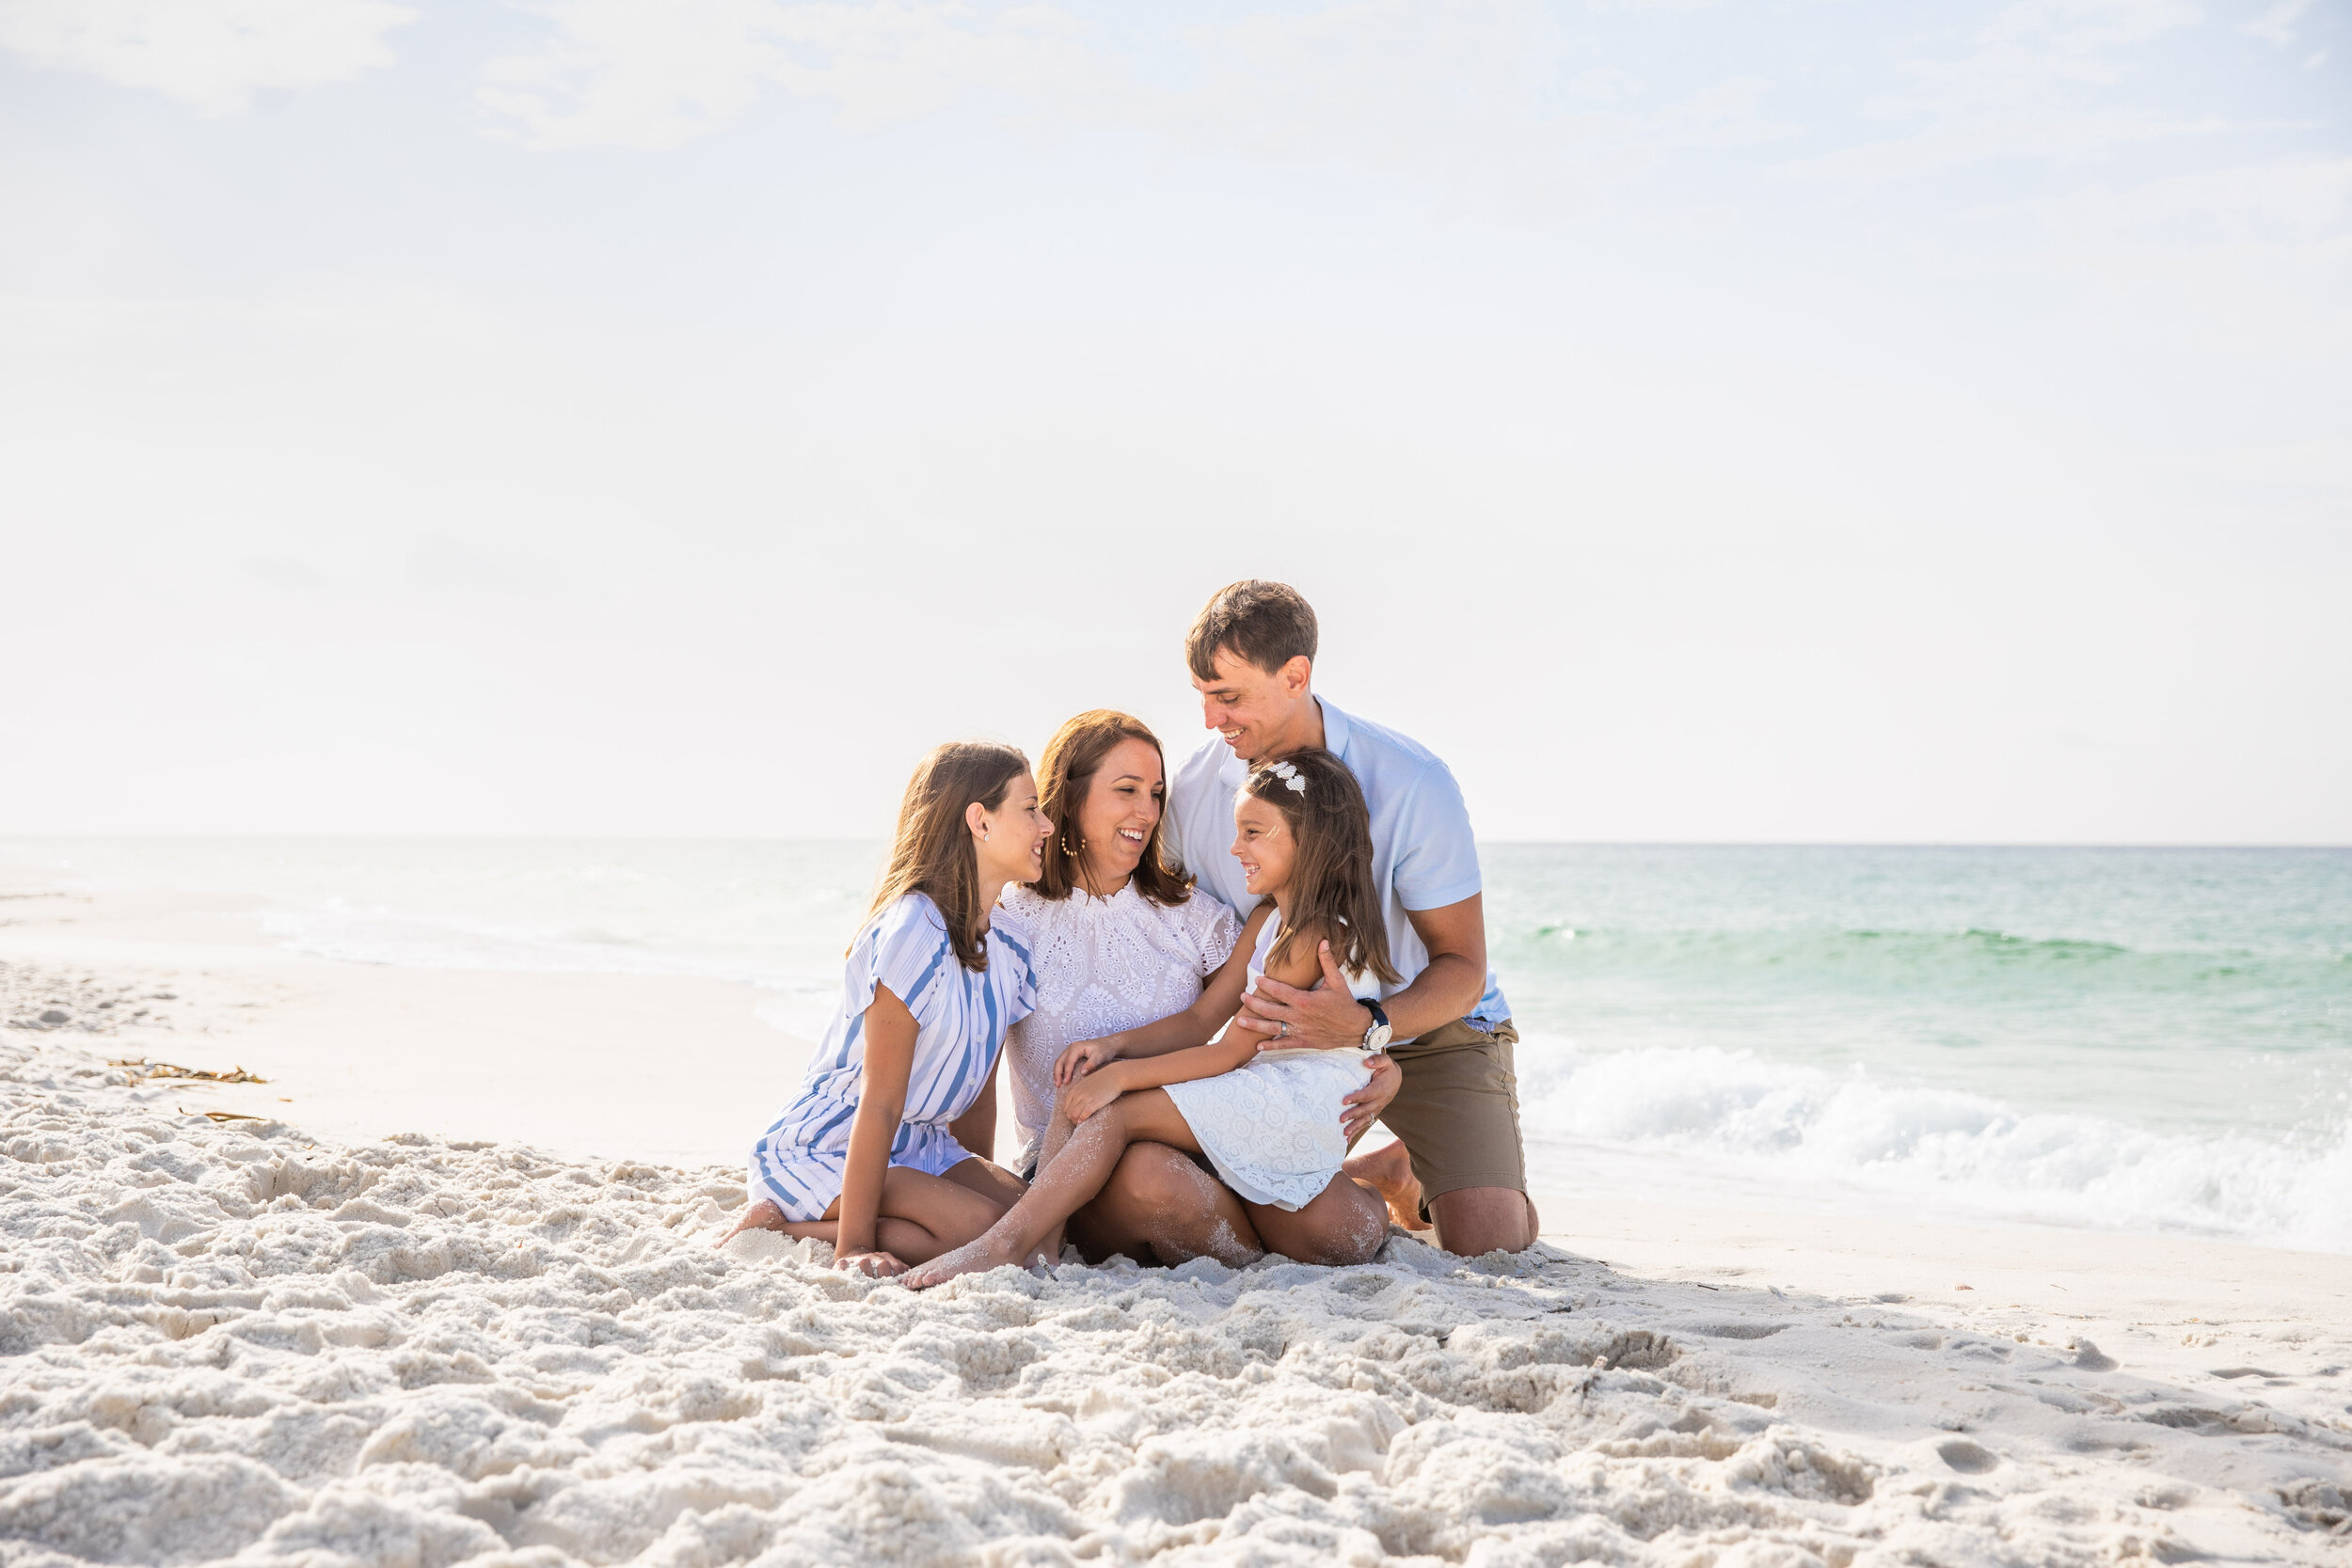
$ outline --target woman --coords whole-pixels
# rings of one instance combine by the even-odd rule
[[[903,800],[892,854],[865,922],[848,952],[842,1002],[792,1101],[754,1148],[749,1166],[750,1208],[736,1228],[765,1227],[833,1243],[835,1267],[879,1275],[895,1275],[979,1236],[1022,1194],[1022,1182],[959,1142],[954,1127],[990,1087],[1005,1032],[1035,1005],[1029,947],[996,906],[1004,887],[1037,877],[1049,827],[1025,756],[1009,746],[953,742],[935,749],[914,772]]]
[[[1204,1044],[1233,1017],[1248,981],[1249,952],[1236,944],[1242,925],[1231,911],[1164,863],[1159,849],[1166,771],[1157,737],[1138,719],[1098,709],[1071,719],[1050,740],[1041,764],[1041,804],[1052,826],[1035,882],[1008,891],[1006,904],[1030,937],[1038,985],[1037,1008],[1014,1027],[1008,1046],[1015,1109],[1029,1171],[1054,1107],[1056,1061],[1080,1041],[1103,1041],[1105,1056],[1151,1054]],[[1196,1177],[1183,1201],[1216,1216],[1204,1232],[1209,1254],[1238,1267],[1271,1248],[1301,1261],[1362,1262],[1362,1224],[1352,1183],[1343,1182],[1295,1212],[1246,1202],[1211,1174],[1158,1145],[1138,1145],[1129,1158],[1151,1150]],[[1069,1235],[1090,1259],[1120,1253],[1172,1264],[1195,1255],[1157,1234],[1147,1217],[1121,1208],[1108,1193],[1070,1217]],[[1058,1238],[1048,1238],[1047,1256],[1058,1254]]]
[[[1268,1209],[1294,1213],[1320,1201],[1348,1227],[1346,1243],[1318,1236],[1322,1262],[1367,1262],[1387,1234],[1387,1213],[1378,1196],[1343,1176],[1344,1097],[1363,1087],[1370,1072],[1363,1049],[1260,1048],[1255,1032],[1232,1029],[1213,1043],[1186,1047],[1146,1027],[1120,1038],[1074,1043],[1057,1065],[1056,1081],[1066,1085],[1032,1185],[1009,1212],[977,1240],[907,1275],[907,1286],[919,1291],[962,1274],[1023,1261],[1056,1242],[1064,1222],[1100,1192],[1131,1145],[1150,1140],[1201,1154],[1256,1214]],[[1244,927],[1252,983],[1266,974],[1302,990],[1326,979],[1319,948],[1366,994],[1402,980],[1389,958],[1383,913],[1375,892],[1368,808],[1354,775],[1329,752],[1311,748],[1254,771],[1237,800],[1234,852],[1260,904]]]

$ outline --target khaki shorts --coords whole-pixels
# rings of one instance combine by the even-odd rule
[[[1513,1051],[1519,1037],[1511,1021],[1501,1022],[1490,1034],[1461,1019],[1390,1051],[1402,1071],[1403,1086],[1379,1118],[1405,1146],[1422,1189],[1421,1216],[1429,1218],[1429,1201],[1444,1193],[1469,1188],[1496,1187],[1526,1192],[1525,1168],[1517,1098]]]

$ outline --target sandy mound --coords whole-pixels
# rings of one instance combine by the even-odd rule
[[[0,1562],[1313,1562],[1630,1563],[2090,1562],[2215,1553],[2341,1561],[2352,1434],[2334,1374],[2312,1373],[2303,1412],[2250,1399],[2247,1378],[2189,1394],[2090,1346],[2043,1345],[1844,1302],[1634,1281],[1553,1252],[1465,1265],[1398,1236],[1377,1266],[1066,1270],[1050,1281],[1003,1270],[920,1296],[824,1269],[821,1249],[761,1235],[708,1247],[741,1192],[724,1173],[565,1164],[520,1148],[408,1138],[329,1148],[278,1123],[219,1123],[174,1113],[169,1085],[138,1086],[50,1038],[0,1048]]]

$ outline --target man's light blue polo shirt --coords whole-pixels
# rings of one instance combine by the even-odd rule
[[[1364,792],[1370,812],[1375,879],[1381,891],[1391,961],[1408,986],[1429,963],[1429,954],[1407,918],[1407,911],[1444,908],[1483,891],[1475,842],[1459,787],[1446,766],[1428,750],[1392,730],[1346,715],[1326,698],[1319,698],[1327,747],[1347,766]],[[1233,807],[1248,769],[1220,736],[1213,736],[1175,771],[1162,833],[1169,853],[1199,879],[1200,885],[1246,915],[1258,900],[1246,890],[1243,870],[1229,850],[1234,837]],[[1470,1018],[1482,1027],[1492,1027],[1511,1015],[1491,968],[1484,995]],[[1383,1001],[1405,987],[1382,986]]]

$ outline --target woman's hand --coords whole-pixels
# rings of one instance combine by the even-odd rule
[[[1102,1071],[1089,1074],[1073,1082],[1063,1092],[1061,1101],[1063,1111],[1073,1127],[1084,1122],[1118,1098],[1123,1091],[1120,1076],[1114,1071]]]
[[[892,1277],[906,1273],[910,1265],[885,1251],[874,1250],[844,1254],[836,1253],[832,1266],[835,1269],[877,1278]]]
[[[1120,1058],[1118,1048],[1105,1038],[1075,1042],[1064,1051],[1056,1063],[1053,1081],[1057,1087],[1067,1085]]]

